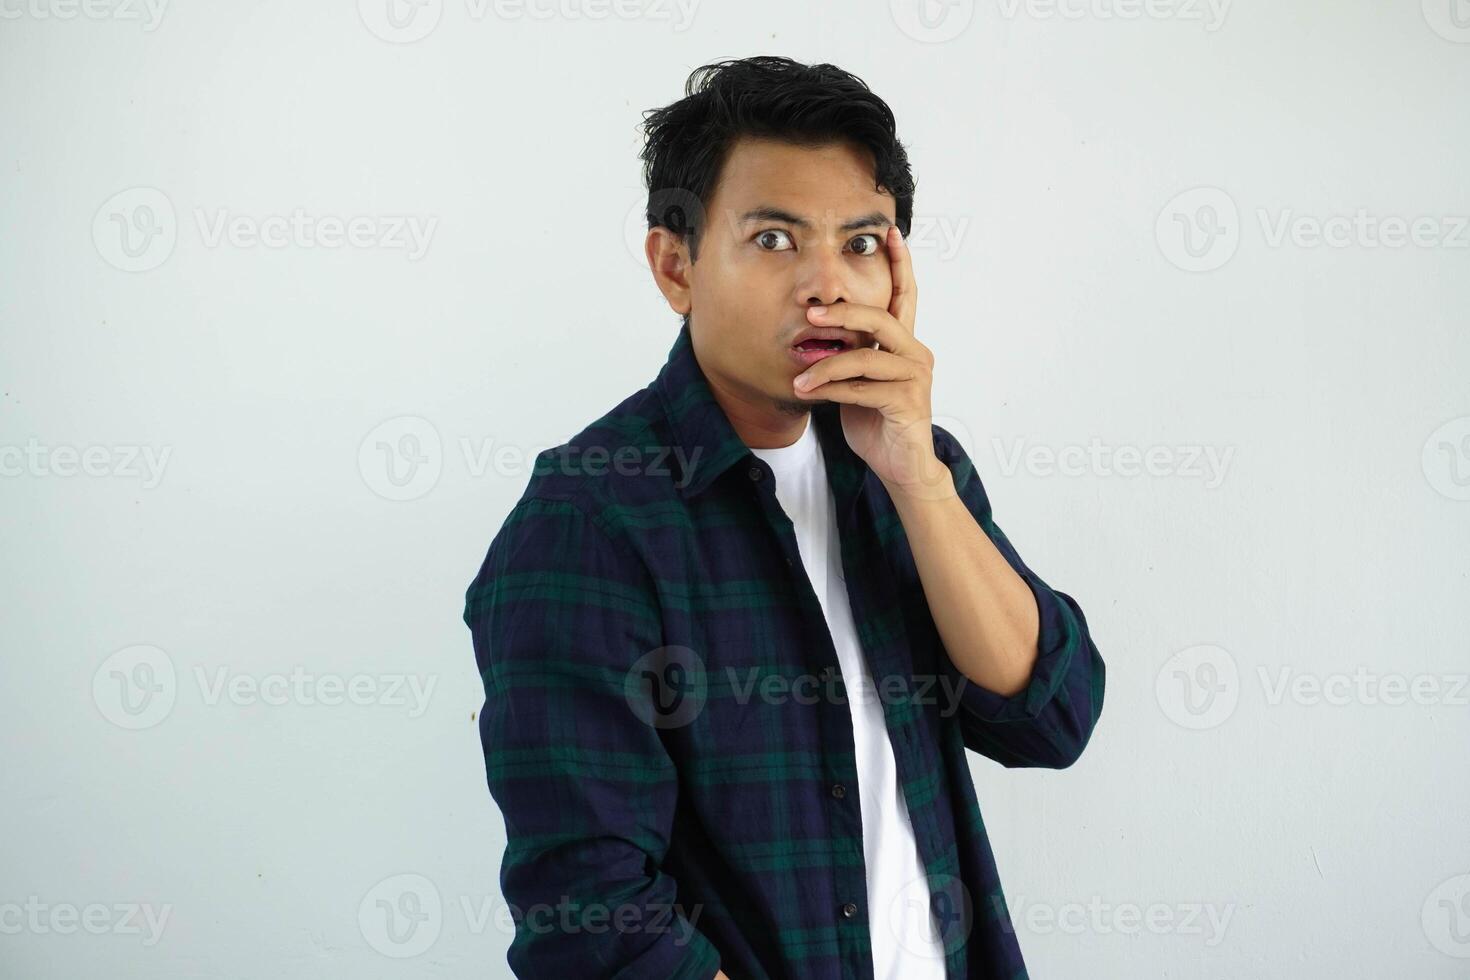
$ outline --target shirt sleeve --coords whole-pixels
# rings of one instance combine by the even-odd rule
[[[466,596],[464,619],[470,629],[486,696],[479,723],[490,793],[504,815],[507,840],[499,880],[516,928],[507,959],[516,977],[578,977],[710,979],[719,967],[719,952],[693,925],[676,899],[676,881],[660,867],[669,844],[677,789],[677,773],[655,726],[637,711],[624,683],[635,660],[661,646],[662,627],[651,579],[642,561],[614,540],[572,501],[523,498],[506,518]]]
[[[1105,686],[1105,665],[1093,641],[1082,609],[1070,595],[1053,589],[1026,565],[994,519],[991,506],[975,467],[958,440],[936,424],[936,452],[949,468],[964,504],[1017,574],[1026,582],[1036,600],[1039,616],[1038,656],[1026,687],[1011,696],[1003,696],[969,680],[954,666],[940,638],[938,664],[960,691],[956,712],[965,746],[1008,767],[1067,768],[1081,756],[1101,713]]]

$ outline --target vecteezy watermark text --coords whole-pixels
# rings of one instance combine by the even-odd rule
[[[1470,674],[1459,672],[1416,672],[1380,671],[1360,663],[1349,669],[1324,672],[1305,671],[1286,664],[1273,666],[1257,665],[1255,675],[1265,707],[1293,706],[1310,709],[1360,707],[1389,710],[1403,706],[1464,708],[1470,705]],[[1176,652],[1159,669],[1155,682],[1156,699],[1165,716],[1181,727],[1194,730],[1216,729],[1234,714],[1246,686],[1234,655],[1220,646],[1201,644]]]
[[[95,21],[108,20],[123,22],[141,22],[143,32],[153,32],[162,21],[169,0],[0,0],[0,20],[18,20],[23,19],[69,21],[79,18]]]
[[[173,908],[172,904],[157,906],[147,903],[88,903],[83,905],[67,902],[46,902],[36,895],[31,895],[23,902],[0,902],[0,935],[43,934],[71,935],[80,931],[93,935],[143,936],[142,945],[151,948],[159,941]]]
[[[194,224],[203,248],[346,250],[402,251],[409,261],[418,261],[427,253],[439,222],[438,216],[394,213],[338,214],[313,212],[299,206],[285,212],[247,213],[220,207],[193,207]],[[114,194],[93,215],[92,232],[94,247],[105,262],[123,272],[147,272],[164,264],[176,248],[181,223],[170,197],[158,188],[137,185]]]
[[[1028,931],[1037,934],[1060,932],[1072,935],[1088,933],[1099,935],[1113,934],[1136,935],[1142,932],[1158,935],[1202,936],[1205,947],[1216,947],[1224,938],[1225,932],[1236,908],[1234,903],[1223,904],[1192,902],[1176,903],[1154,902],[1142,905],[1134,902],[1108,903],[1095,894],[1085,903],[1077,901],[1056,903],[1028,902],[1024,896],[1017,896],[1010,905]],[[998,906],[1004,900],[991,898]]]
[[[70,444],[48,445],[31,436],[24,445],[0,445],[0,477],[10,478],[26,476],[40,478],[56,477],[67,478],[79,475],[94,477],[141,478],[142,489],[154,489],[160,484],[173,447],[128,444],[75,446]]]
[[[340,673],[309,671],[299,663],[288,672],[242,673],[222,664],[210,670],[195,664],[192,674],[199,700],[205,707],[299,706],[303,707],[374,706],[407,709],[407,717],[417,719],[427,711],[439,676],[401,673]],[[158,647],[144,644],[127,647],[110,654],[97,668],[92,678],[92,698],[102,716],[122,729],[138,730],[160,725],[173,711],[181,684],[171,656]]]
[[[1191,445],[1138,447],[1130,445],[1108,446],[1095,437],[1085,446],[1069,445],[1058,448],[1042,445],[1027,445],[1024,439],[1013,439],[1008,450],[1002,438],[992,437],[992,446],[1001,471],[1008,478],[1024,467],[1029,475],[1044,477],[1060,474],[1064,476],[1131,477],[1141,476],[1202,479],[1205,489],[1214,489],[1222,484],[1236,446]]]
[[[692,940],[704,905],[660,902],[605,903],[561,895],[553,902],[536,902],[523,907],[487,896],[460,895],[457,902],[446,902],[434,882],[422,874],[400,873],[384,878],[369,889],[358,905],[359,929],[370,946],[384,956],[401,959],[420,955],[436,944],[450,909],[458,907],[463,917],[463,928],[474,936],[485,933],[492,924],[502,933],[559,934],[589,933],[670,934],[673,945],[684,946]]]

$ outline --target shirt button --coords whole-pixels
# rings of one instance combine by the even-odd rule
[[[764,474],[762,469],[757,466],[751,466],[747,472],[749,478],[753,481],[758,481],[762,479]]]
[[[785,562],[789,567],[793,566],[792,558],[786,556]]]
[[[821,680],[826,681],[832,680],[834,676],[834,669],[830,666],[826,666],[821,669],[820,676]]]
[[[840,783],[836,783],[831,788],[831,792],[832,796],[838,799],[843,799],[845,796],[845,786]]]
[[[845,918],[853,918],[857,912],[857,906],[853,903],[848,903],[842,906],[841,913]]]

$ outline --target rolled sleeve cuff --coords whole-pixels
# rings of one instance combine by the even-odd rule
[[[1031,676],[1024,689],[1009,696],[1000,695],[968,679],[946,658],[946,669],[953,672],[960,686],[959,704],[962,709],[984,721],[999,722],[1036,719],[1064,682],[1072,659],[1081,644],[1082,632],[1075,615],[1065,601],[1032,574],[1022,576],[1035,598],[1039,615],[1038,652]]]

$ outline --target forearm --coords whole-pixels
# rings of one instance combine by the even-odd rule
[[[1036,661],[1040,622],[1034,594],[986,534],[953,487],[952,473],[936,458],[934,474],[922,492],[908,493],[900,487],[888,487],[907,537],[935,626],[954,666],[970,681],[1005,697],[1024,690]]]

